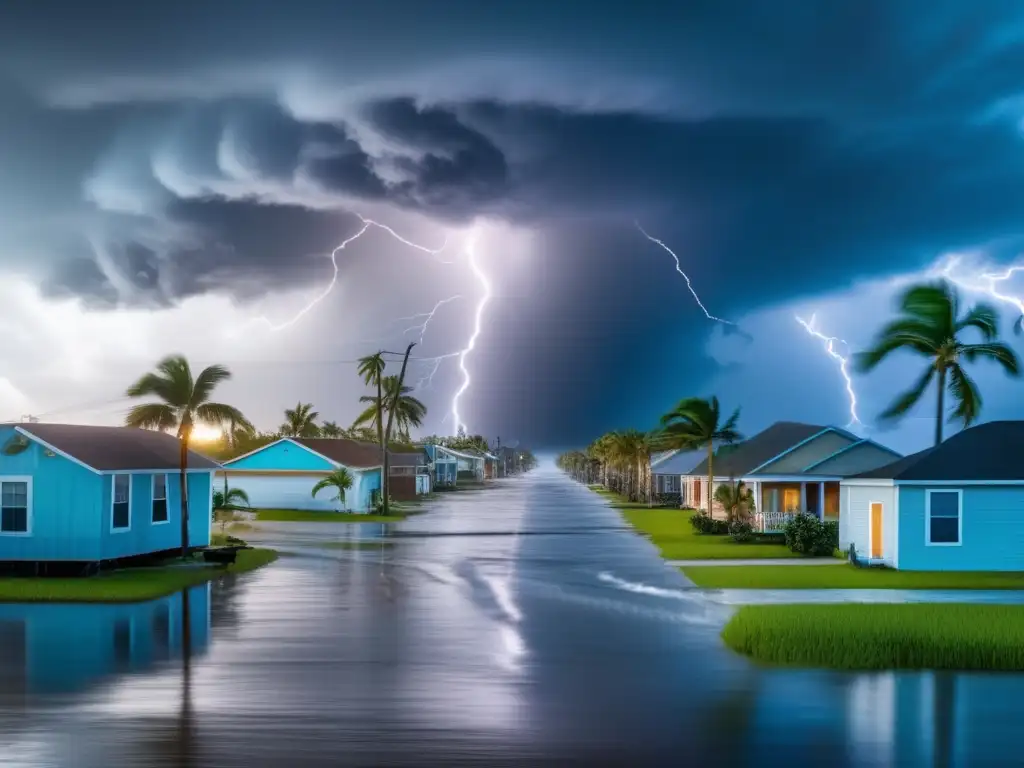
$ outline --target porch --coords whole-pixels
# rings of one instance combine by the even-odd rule
[[[838,520],[840,512],[840,483],[838,479],[813,481],[776,479],[778,480],[759,480],[747,482],[755,498],[755,527],[764,532],[780,531],[788,520],[798,513],[812,514],[823,520]]]

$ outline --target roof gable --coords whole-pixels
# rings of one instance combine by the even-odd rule
[[[728,452],[721,456],[716,456],[713,462],[713,470],[716,477],[742,477],[782,456],[803,443],[824,432],[835,429],[831,427],[793,422],[777,422],[761,432],[744,441],[737,444]],[[705,459],[687,474],[700,476],[707,474],[707,460]]]
[[[180,470],[180,443],[176,436],[164,432],[126,427],[116,427],[39,423],[17,424],[16,431],[76,463],[98,472],[161,470]],[[188,455],[188,468],[199,471],[214,470],[220,466],[217,462],[190,449]]]
[[[802,473],[808,465],[824,459],[858,442],[858,438],[844,431],[830,427],[819,432],[787,449],[763,464],[751,470],[751,474],[781,475]]]

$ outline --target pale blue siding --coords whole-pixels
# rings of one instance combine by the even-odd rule
[[[33,441],[26,450],[14,456],[0,455],[0,476],[28,476],[32,478],[30,523],[31,536],[0,534],[0,560],[55,560],[92,561],[100,559],[100,509],[102,494],[102,476],[59,455],[47,455],[47,450]],[[0,445],[5,444],[15,434],[12,427],[0,428]]]
[[[152,523],[152,473],[131,474],[131,528],[123,532],[111,533],[112,474],[97,473],[60,455],[55,455],[31,440],[29,447],[17,455],[0,455],[0,478],[18,476],[31,477],[30,535],[0,534],[0,561],[97,561],[145,554],[180,547],[180,473],[167,472],[168,523]],[[189,472],[188,477],[190,500],[190,544],[195,547],[209,545],[212,513],[210,472]],[[13,436],[13,427],[0,428],[0,446]]]
[[[353,494],[354,503],[349,507],[354,511],[372,511],[372,501],[373,491],[381,489],[381,470],[371,470],[371,471],[354,473],[354,481],[353,488],[348,492]]]
[[[112,505],[112,475],[103,475],[102,500],[102,522],[99,530],[101,559],[113,559],[173,549],[181,547],[181,511],[180,472],[168,472],[167,479],[168,523],[152,523],[152,474],[131,474],[130,529],[111,531]],[[189,472],[188,477],[189,507],[189,546],[207,546],[210,542],[212,515],[211,472]]]
[[[181,659],[184,597],[179,593],[155,601],[131,604],[0,604],[0,639],[6,652],[0,655],[0,677],[10,689],[20,681],[25,691],[37,693],[67,693],[80,691],[105,680],[112,674],[146,670],[156,664]],[[188,610],[193,655],[205,652],[210,641],[210,583],[189,589]]]
[[[232,469],[276,470],[330,471],[336,468],[335,464],[315,453],[295,443],[283,441],[268,446],[249,456],[224,463],[225,467]]]
[[[1024,486],[966,486],[959,488],[948,486],[935,486],[936,490],[962,490],[962,533],[960,546],[926,546],[926,487],[900,485],[899,490],[899,521],[898,566],[904,570],[967,571],[1007,571],[1024,570]]]

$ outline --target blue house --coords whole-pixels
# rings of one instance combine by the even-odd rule
[[[434,444],[428,444],[423,447],[430,461],[433,465],[432,476],[433,485],[439,487],[454,487],[459,479],[481,481],[485,478],[485,466],[486,460],[484,456],[454,449]]]
[[[1024,447],[1024,421],[996,421],[966,429],[938,445],[876,469],[841,480],[840,546],[847,550],[852,543],[859,558],[905,570],[940,571],[1024,571],[1024,461],[1020,458]]]
[[[228,486],[246,491],[252,507],[259,509],[284,509],[325,511],[369,512],[374,509],[381,489],[381,454],[377,445],[345,439],[311,438],[283,438],[225,463],[219,475],[221,483],[226,475]],[[316,498],[312,497],[312,488],[328,474],[342,467],[347,468],[353,477],[353,487],[346,492],[342,503],[334,501],[335,494],[329,489],[322,491]]]
[[[54,561],[99,562],[172,550],[181,546],[180,443],[168,433],[130,428],[32,423],[0,425],[0,561]],[[212,479],[218,464],[190,450],[187,489],[189,501],[189,545],[209,545],[212,511]]]

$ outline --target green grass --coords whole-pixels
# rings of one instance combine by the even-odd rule
[[[403,513],[386,516],[373,514],[322,512],[303,510],[271,509],[255,510],[256,520],[264,522],[315,522],[348,523],[396,522],[405,519],[406,515]]]
[[[849,669],[936,669],[1024,671],[1024,606],[945,604],[918,604],[884,605],[841,604],[837,605],[786,605],[741,607],[724,629],[721,637],[730,648],[759,662],[769,665]]]
[[[927,572],[901,571],[884,568],[858,568],[852,565],[815,565],[794,567],[777,565],[724,566],[693,566],[682,568],[683,573],[699,587],[715,588],[762,589],[920,589],[967,590],[990,589],[994,590],[1024,589],[1024,573],[1014,572]]]
[[[227,567],[195,567],[168,565],[162,567],[128,568],[87,578],[30,578],[10,577],[0,578],[0,602],[74,602],[107,603],[139,602],[157,598],[218,578],[227,573],[243,573],[271,563],[277,558],[277,553],[269,549],[252,549],[239,552],[236,563]]]
[[[690,519],[695,513],[691,510],[665,509],[618,505],[624,518],[658,547],[662,556],[667,559],[748,559],[783,558],[800,557],[783,544],[737,543],[727,536],[697,535],[690,524]],[[805,570],[802,566],[796,570]]]

